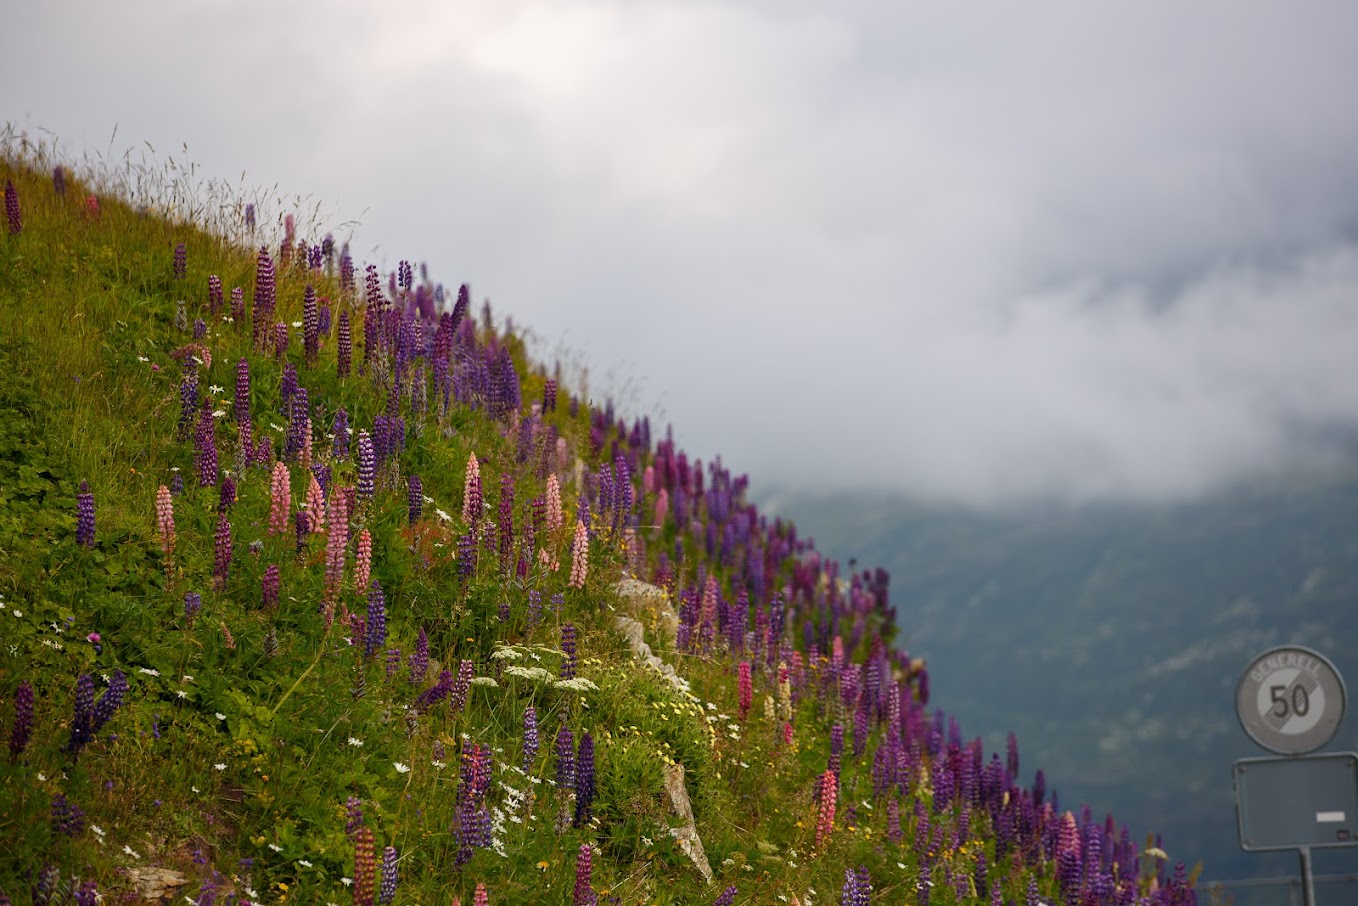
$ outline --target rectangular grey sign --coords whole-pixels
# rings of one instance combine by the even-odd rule
[[[1331,753],[1289,757],[1252,758],[1236,760],[1233,767],[1240,845],[1248,851],[1358,845],[1358,753]]]

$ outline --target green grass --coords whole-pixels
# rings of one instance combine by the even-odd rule
[[[902,802],[905,844],[885,840],[885,808],[872,805],[870,758],[844,757],[840,820],[828,843],[816,851],[814,783],[825,767],[834,708],[807,694],[797,705],[791,746],[762,708],[775,683],[756,669],[754,710],[739,722],[734,659],[721,652],[689,655],[662,643],[647,617],[647,641],[692,685],[686,694],[634,659],[611,619],[625,605],[611,588],[626,573],[620,541],[599,524],[585,588],[568,588],[569,529],[543,541],[562,563],[555,573],[535,564],[524,579],[506,577],[485,548],[471,577],[459,578],[456,560],[465,466],[473,450],[481,463],[488,518],[493,521],[501,474],[515,475],[518,526],[546,482],[531,463],[518,463],[513,430],[456,402],[444,416],[408,414],[411,440],[356,521],[373,535],[373,575],[387,592],[388,647],[410,655],[422,626],[438,664],[453,669],[464,658],[495,686],[472,685],[464,709],[409,710],[420,689],[346,642],[347,626],[322,617],[324,535],[314,535],[299,556],[291,532],[268,536],[269,470],[255,465],[238,474],[239,499],[230,513],[235,555],[225,586],[212,585],[218,490],[196,486],[192,443],[177,438],[180,366],[173,353],[193,340],[174,324],[179,299],[192,318],[206,317],[208,275],[253,291],[255,256],[225,214],[211,232],[136,207],[127,174],[95,173],[57,196],[43,151],[20,148],[10,134],[0,178],[12,180],[22,202],[23,232],[0,237],[0,674],[0,733],[10,738],[17,686],[31,681],[37,701],[32,740],[19,758],[0,758],[0,888],[21,903],[49,865],[64,884],[94,879],[107,901],[132,901],[132,871],[156,865],[182,873],[189,898],[215,883],[219,904],[232,894],[274,904],[352,901],[355,845],[346,832],[345,800],[357,797],[378,845],[400,853],[399,903],[471,902],[476,883],[486,883],[492,903],[570,902],[578,847],[596,845],[593,885],[603,903],[709,903],[728,883],[739,886],[738,903],[836,902],[846,868],[869,867],[879,902],[913,902],[918,863],[910,838],[912,797],[928,802],[927,785]],[[234,363],[249,357],[256,434],[286,422],[277,405],[282,364],[250,350],[249,326],[216,318],[201,343],[212,351],[199,388],[220,387],[217,443],[223,468],[232,469]],[[306,365],[295,337],[288,354],[312,400],[316,458],[332,465],[336,485],[355,483],[353,460],[330,461],[329,417],[343,405],[355,427],[369,426],[386,405],[385,395],[357,371],[361,333],[355,321],[355,375],[338,378],[333,327],[315,366]],[[460,743],[465,739],[492,748],[497,843],[459,866],[455,833]],[[596,739],[598,794],[592,823],[559,828],[553,740],[561,724]],[[76,759],[66,752],[78,675],[91,673],[100,692],[114,668],[129,676],[129,699]],[[697,823],[716,880],[706,886],[668,834],[665,771],[682,763]],[[579,628],[580,674],[597,687],[579,693],[505,671],[511,663],[560,670],[560,626],[568,620]],[[279,267],[278,320],[300,321],[303,286],[359,312],[332,276]],[[973,837],[938,857],[933,903],[970,902],[942,881],[946,869],[970,873],[977,851],[995,851],[988,820],[977,816]],[[565,404],[545,417],[590,469],[604,460],[590,446],[590,408],[571,416]],[[156,531],[154,497],[178,469],[186,490],[173,500],[178,542],[167,559]],[[498,336],[513,352],[525,401],[540,399],[548,373],[514,337]],[[1032,876],[1051,897],[1052,871],[1001,862],[1005,897],[1020,903]],[[57,792],[84,809],[89,827],[72,838],[55,831],[48,815]],[[88,480],[98,508],[93,548],[76,544],[76,492]],[[521,770],[523,709],[536,707],[542,745],[527,774]],[[419,474],[430,502],[416,525],[407,524],[404,475]],[[261,607],[260,578],[271,563],[282,570],[278,607]],[[642,529],[651,552],[672,548],[677,528]],[[347,578],[340,605],[362,614],[365,599]],[[544,620],[528,629],[528,591],[542,593]],[[182,604],[188,591],[203,594],[202,611],[190,625]],[[173,277],[175,244],[187,246],[187,276]],[[183,207],[180,182],[152,182]],[[292,466],[294,504],[308,476]],[[563,471],[568,516],[578,492]],[[845,827],[844,810],[858,802],[858,826]],[[90,193],[101,196],[97,220],[85,207]],[[198,211],[235,211],[228,198]],[[559,614],[547,602],[559,592],[566,600]],[[729,569],[706,565],[729,583]]]

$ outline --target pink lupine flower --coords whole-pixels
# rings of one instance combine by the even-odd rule
[[[155,508],[156,512],[157,526],[163,552],[168,562],[174,551],[176,536],[172,496],[168,486],[161,484],[157,492]]]
[[[833,829],[835,815],[838,782],[833,772],[827,769],[820,777],[817,788],[818,810],[818,815],[816,827],[815,848],[819,850],[828,838]]]
[[[489,906],[488,893],[484,883],[478,882],[474,892],[474,906]]]
[[[574,588],[582,588],[586,581],[588,566],[588,535],[583,522],[578,520],[572,545],[572,565],[568,585]]]
[[[327,622],[333,618],[333,609],[343,577],[345,562],[345,551],[347,543],[347,525],[348,519],[346,494],[342,488],[334,487],[331,493],[326,516],[328,534],[326,550],[325,573],[324,581]]]
[[[291,507],[290,478],[289,470],[284,462],[280,461],[274,465],[271,481],[271,503],[268,534],[272,535],[285,532],[288,526]]]
[[[668,515],[669,503],[669,498],[668,491],[663,488],[658,492],[656,499],[655,508],[654,522],[656,526],[663,526]]]
[[[313,460],[312,424],[310,418],[306,418],[303,427],[303,432],[302,447],[300,453],[300,460],[302,469],[309,472],[312,466]]]
[[[314,474],[310,476],[305,499],[305,504],[309,518],[309,530],[314,533],[322,533],[325,528],[325,506],[323,493],[317,479]]]
[[[372,542],[370,531],[365,527],[358,536],[354,573],[355,588],[368,589],[371,570]]]
[[[739,718],[742,722],[746,720],[752,703],[752,684],[750,663],[746,661],[741,661],[738,668],[738,690]]]
[[[477,459],[474,452],[470,454],[466,469],[464,483],[464,497],[462,515],[463,521],[471,525],[479,521],[481,514],[480,472]]]
[[[553,473],[548,476],[546,491],[546,525],[549,533],[558,532],[564,524],[560,486],[557,476]]]
[[[655,488],[655,473],[654,466],[648,465],[643,472],[642,487],[643,493],[648,495],[654,492]]]

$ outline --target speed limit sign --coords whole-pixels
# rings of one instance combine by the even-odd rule
[[[1342,678],[1332,663],[1318,652],[1302,646],[1283,646],[1263,652],[1248,666],[1237,684],[1236,697],[1237,714],[1244,731],[1262,747],[1281,755],[1300,755],[1319,749],[1333,737],[1342,722],[1346,704],[1346,691]]]

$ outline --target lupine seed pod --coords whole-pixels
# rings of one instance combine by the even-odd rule
[[[94,498],[87,481],[82,481],[76,497],[77,505],[77,519],[76,540],[78,545],[92,548],[95,543],[95,511]]]

